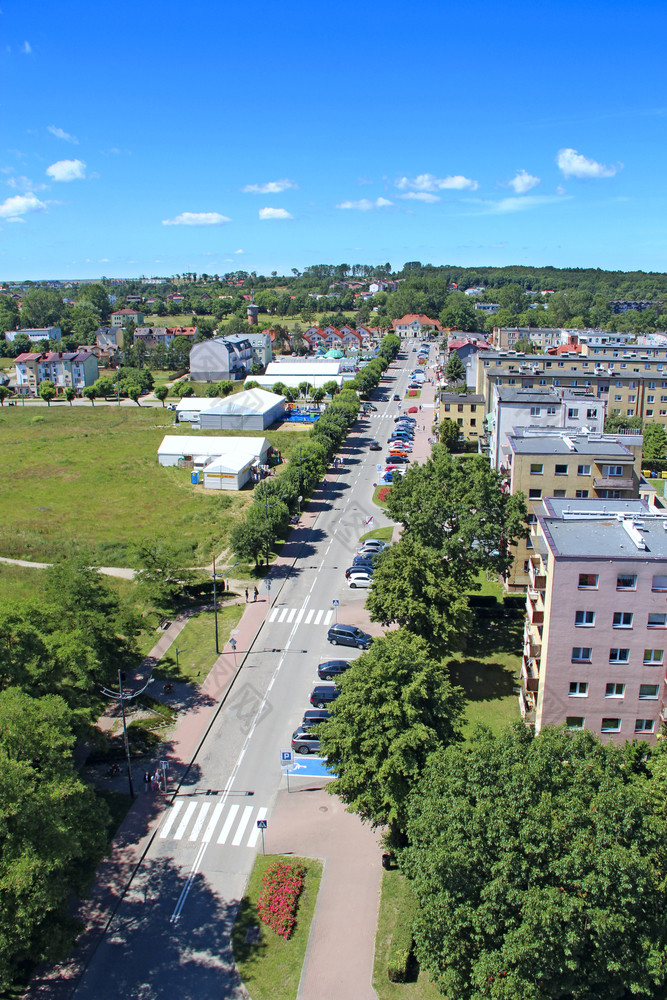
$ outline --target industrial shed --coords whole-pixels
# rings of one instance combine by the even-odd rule
[[[216,406],[201,413],[200,426],[202,430],[263,430],[284,419],[286,403],[285,397],[260,388],[251,388],[217,402]]]
[[[203,469],[203,484],[205,489],[232,490],[239,490],[250,480],[254,471],[258,471],[264,461],[250,451],[239,450],[233,453],[228,453],[214,460]],[[249,440],[247,439],[235,439],[240,442]]]

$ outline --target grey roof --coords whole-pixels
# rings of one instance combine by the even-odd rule
[[[485,402],[485,396],[478,394],[463,394],[443,392],[440,397],[442,402],[445,402],[481,404]]]
[[[568,520],[545,518],[539,519],[550,548],[555,555],[584,559],[598,558],[605,559],[630,559],[637,561],[667,560],[667,517],[643,515],[633,520],[621,518]],[[633,539],[633,525],[635,538],[641,538],[646,548],[640,547]]]
[[[620,500],[591,498],[579,499],[550,497],[543,499],[542,504],[547,515],[561,518],[580,514],[586,517],[623,514],[635,514],[641,517],[649,512],[649,508],[645,500],[639,499],[618,499]]]
[[[634,456],[628,448],[616,441],[607,441],[570,434],[565,434],[561,437],[546,436],[520,437],[508,434],[508,443],[512,451],[517,454],[521,454],[597,456],[616,459],[621,462],[634,462]],[[574,444],[574,448],[569,447],[568,440]]]
[[[591,387],[558,387],[550,386],[534,388],[515,386],[496,385],[495,389],[499,400],[506,403],[541,404],[545,405],[562,404],[564,400],[579,399],[597,399]]]

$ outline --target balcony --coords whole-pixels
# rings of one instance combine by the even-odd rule
[[[541,649],[542,641],[541,636],[537,628],[532,626],[527,622],[524,631],[524,654],[527,658],[539,660],[541,656]]]
[[[534,697],[531,693],[527,693],[522,689],[520,689],[518,697],[519,703],[519,709],[522,717],[527,724],[533,724],[535,721],[535,701]]]
[[[541,560],[531,557],[529,563],[529,574],[530,588],[534,590],[544,591],[546,587],[546,576],[542,568]]]
[[[611,477],[606,477],[602,478],[593,478],[593,487],[596,489],[615,489],[623,491],[633,491],[635,487],[634,480],[631,478]]]
[[[538,591],[530,590],[529,588],[527,596],[526,609],[528,620],[532,625],[543,625],[544,621],[544,608],[541,596]]]
[[[530,659],[524,656],[522,659],[521,676],[525,691],[533,694],[537,693],[539,685],[539,669],[536,661]]]

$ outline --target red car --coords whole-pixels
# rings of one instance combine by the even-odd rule
[[[410,413],[417,413],[418,411],[418,407],[416,406],[413,406],[409,407],[407,412]]]

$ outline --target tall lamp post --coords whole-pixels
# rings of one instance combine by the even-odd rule
[[[218,629],[217,608],[217,576],[215,566],[215,556],[213,556],[212,565],[213,571],[212,575],[213,583],[214,611],[215,648],[216,655],[220,654],[219,645]]]
[[[115,691],[107,688],[102,688],[102,694],[120,703],[121,707],[123,730],[124,745],[126,757],[129,787],[129,791],[131,798],[135,797],[131,764],[125,709],[125,702],[133,700],[144,692],[149,685],[153,682],[153,678],[148,678],[143,687],[135,692],[127,692],[123,690],[123,673],[119,668],[118,672],[119,690]]]

